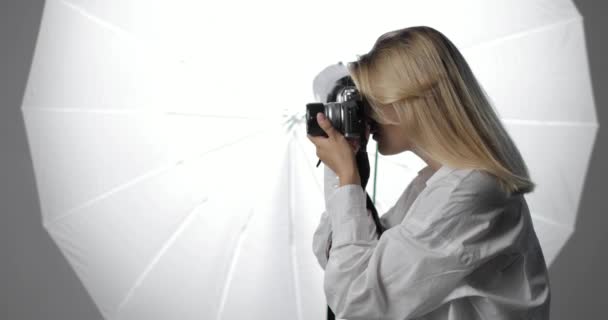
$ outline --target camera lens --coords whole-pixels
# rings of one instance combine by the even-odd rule
[[[331,122],[332,126],[340,132],[343,133],[343,127],[342,129],[343,123],[342,104],[340,103],[328,103],[325,107],[327,119]]]

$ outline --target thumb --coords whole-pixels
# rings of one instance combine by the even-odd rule
[[[317,112],[317,121],[319,125],[329,137],[333,137],[336,133],[335,128],[334,129],[330,121],[328,120],[323,113],[319,112],[318,114]]]

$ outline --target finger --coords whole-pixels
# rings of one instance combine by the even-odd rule
[[[333,137],[336,133],[336,132],[331,123],[325,116],[323,113],[319,112],[318,114],[317,112],[317,121],[319,125],[329,137]]]
[[[307,134],[308,139],[314,144],[316,148],[320,147],[323,142],[323,140],[325,140],[329,139],[322,136],[313,136],[309,134]]]
[[[348,140],[349,144],[350,144],[351,148],[355,153],[359,151],[360,146],[359,142],[356,140]]]
[[[317,141],[316,141],[315,137],[311,136],[313,135],[307,134],[307,138],[316,146],[317,145]]]

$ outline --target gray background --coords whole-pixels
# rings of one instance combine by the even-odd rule
[[[86,320],[103,319],[90,297],[53,241],[42,227],[36,185],[20,107],[31,62],[44,2],[40,0],[0,0],[0,218],[0,319],[31,319]],[[606,319],[606,302],[608,282],[608,251],[605,246],[608,242],[608,206],[602,196],[608,196],[602,185],[608,178],[608,137],[605,129],[608,125],[608,113],[604,106],[608,104],[608,72],[606,58],[608,54],[605,30],[608,30],[608,20],[605,20],[607,3],[603,1],[574,1],[583,16],[595,98],[600,126],[582,196],[576,231],[550,269],[552,292],[552,319]]]

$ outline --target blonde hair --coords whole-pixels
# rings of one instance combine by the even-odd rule
[[[476,79],[466,61],[454,44],[440,32],[428,26],[416,26],[388,32],[379,37],[370,52],[347,64],[349,72],[356,86],[372,107],[371,117],[377,122],[404,126],[410,140],[418,151],[439,162],[455,168],[472,168],[482,170],[497,177],[502,189],[508,193],[527,193],[534,190],[535,184],[530,180],[527,168],[518,150],[494,110],[487,95]],[[399,121],[395,122],[388,119],[382,109],[391,106],[398,115]]]

